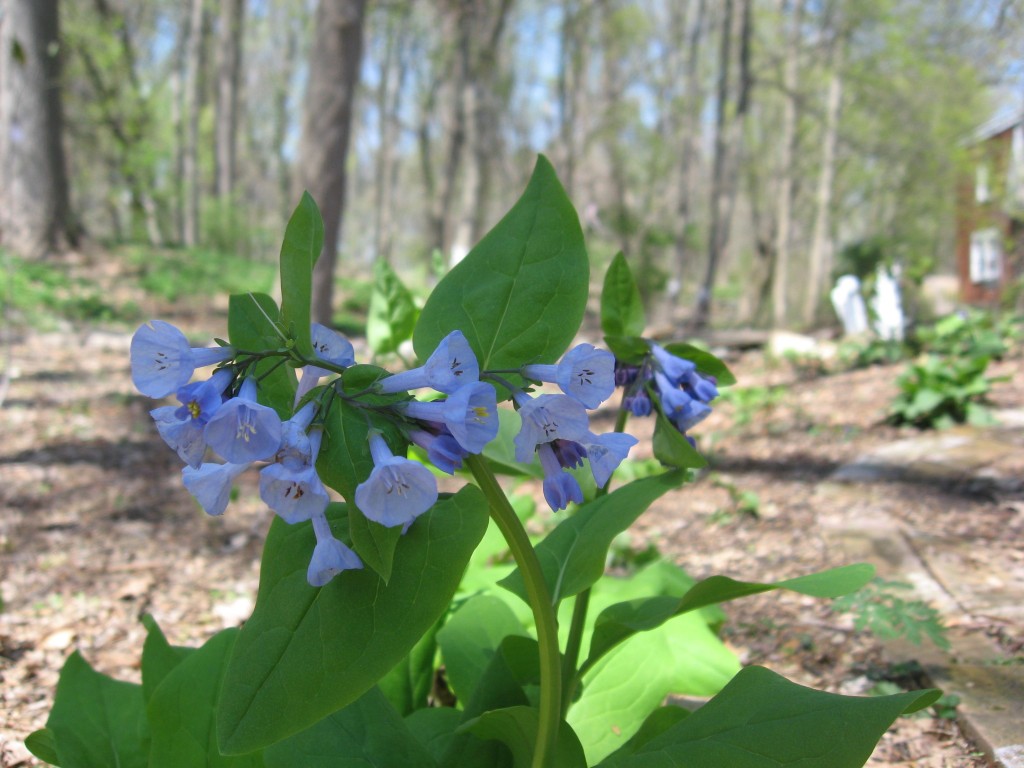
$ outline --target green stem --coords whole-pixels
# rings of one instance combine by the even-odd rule
[[[588,588],[576,594],[563,663],[563,688],[562,715],[564,719],[575,695],[575,691],[583,674],[583,669],[577,670],[577,666],[590,598],[591,590]],[[630,414],[623,407],[618,411],[614,432],[623,432]],[[603,487],[598,489],[595,498],[599,498],[608,492],[608,483]]]
[[[561,666],[556,616],[549,591],[534,549],[522,524],[516,515],[493,473],[480,455],[469,455],[465,461],[489,503],[492,518],[507,542],[524,581],[529,603],[533,612],[539,648],[540,682],[539,723],[536,746],[532,763],[532,768],[548,768],[554,754],[561,714]]]

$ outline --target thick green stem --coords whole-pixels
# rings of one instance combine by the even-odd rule
[[[563,666],[562,716],[564,720],[584,670],[576,671],[588,609],[591,590],[588,588],[575,595],[573,611],[564,657]],[[630,412],[623,408],[618,412],[614,432],[623,432]],[[608,484],[597,490],[596,497],[602,496],[608,492]]]
[[[492,517],[506,541],[522,576],[536,626],[539,649],[540,677],[539,724],[532,768],[555,768],[550,764],[554,754],[561,714],[562,683],[556,613],[538,559],[526,532],[485,460],[477,455],[469,455],[465,461],[482,491],[488,500]]]

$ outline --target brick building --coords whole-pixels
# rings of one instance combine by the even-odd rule
[[[956,257],[962,301],[973,305],[996,307],[1005,298],[1011,284],[1018,282],[1024,274],[1024,112],[1019,111],[1011,116],[997,117],[980,127],[970,138],[968,145],[972,173],[965,175],[957,187]]]

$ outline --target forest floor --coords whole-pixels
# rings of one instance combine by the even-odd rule
[[[9,340],[9,389],[0,409],[0,726],[0,767],[38,765],[21,744],[26,734],[44,725],[64,658],[77,648],[98,670],[122,679],[138,680],[144,612],[154,615],[173,644],[198,644],[223,627],[239,625],[251,611],[258,582],[259,555],[271,515],[258,500],[255,473],[242,477],[239,496],[223,518],[206,518],[181,486],[179,460],[159,439],[146,413],[154,403],[134,393],[127,373],[129,330],[66,326],[53,332],[14,334]],[[719,573],[755,580],[775,580],[838,564],[820,520],[836,500],[820,491],[832,471],[866,452],[915,433],[882,423],[901,366],[879,366],[804,380],[786,364],[768,365],[761,353],[748,353],[731,361],[742,388],[765,388],[759,396],[726,403],[696,431],[712,465],[698,480],[651,510],[631,533],[636,550],[651,543],[697,578]],[[828,602],[786,593],[772,593],[728,604],[725,639],[745,663],[765,664],[801,684],[852,694],[867,694],[898,678],[876,636],[854,629],[852,615],[835,612]],[[948,485],[893,482],[886,486],[883,500],[890,514],[936,533],[973,541],[979,551],[1007,557],[1020,548],[1024,504],[1018,499]],[[870,766],[988,766],[953,720],[928,713],[899,720],[877,748]],[[196,338],[225,335],[223,307],[204,307],[200,314],[173,314],[169,307],[143,304],[143,309],[187,329]],[[998,408],[1024,408],[1024,379],[1020,357],[997,363],[995,372],[1011,376],[994,390]],[[1008,659],[1021,659],[1020,630],[964,615],[957,622],[999,641]]]

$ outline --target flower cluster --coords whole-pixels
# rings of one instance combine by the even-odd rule
[[[685,433],[712,413],[710,404],[719,394],[715,378],[698,372],[696,363],[672,354],[656,343],[648,341],[649,352],[638,366],[616,361],[615,384],[624,388],[622,407],[635,416],[649,416],[654,408],[654,398],[663,413],[681,433]]]
[[[182,332],[166,322],[153,321],[138,328],[131,345],[132,380],[140,392],[158,399],[174,394],[180,404],[157,407],[150,412],[161,436],[183,461],[183,484],[210,516],[223,514],[230,500],[234,480],[258,464],[260,497],[287,524],[311,521],[317,541],[307,575],[310,584],[320,587],[341,571],[363,567],[357,554],[332,534],[326,513],[331,498],[316,469],[324,432],[324,415],[336,397],[367,414],[367,451],[374,467],[350,499],[366,518],[387,527],[401,526],[403,533],[438,500],[436,476],[423,464],[404,456],[407,444],[419,445],[436,470],[454,475],[468,455],[481,453],[499,431],[497,395],[464,335],[457,330],[445,337],[422,367],[383,376],[361,394],[348,394],[340,385],[348,368],[356,363],[353,347],[343,336],[319,324],[310,329],[315,359],[306,359],[289,347],[255,354],[226,346],[211,349],[191,347]],[[492,374],[492,379],[508,389],[523,423],[515,439],[516,459],[528,463],[536,454],[544,471],[543,494],[554,511],[584,500],[577,479],[566,471],[589,462],[596,484],[604,486],[637,439],[621,433],[597,435],[590,431],[587,410],[598,407],[615,388],[615,356],[588,344],[579,344],[556,365],[528,364],[515,371],[528,381],[556,383],[562,394],[532,395]],[[277,356],[301,369],[289,419],[283,420],[275,409],[257,401],[261,384],[254,374],[258,361]],[[208,379],[191,383],[196,368],[217,366]],[[436,399],[412,399],[409,392],[431,389]],[[337,373],[339,377],[318,392],[313,392],[323,378]],[[206,461],[210,450],[224,461]]]

